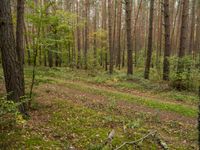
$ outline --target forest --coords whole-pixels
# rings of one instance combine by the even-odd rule
[[[175,150],[195,150],[200,148],[200,0],[0,0],[0,149],[5,150],[19,149],[64,150]]]

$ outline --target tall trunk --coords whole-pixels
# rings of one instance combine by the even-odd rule
[[[117,15],[116,13],[117,11],[117,2],[115,1],[113,1],[114,8],[113,9],[113,15],[112,15],[114,20],[113,20],[112,24],[113,22],[113,32],[112,43],[113,57],[112,55],[113,59],[112,57],[113,61],[113,66],[114,68],[115,60],[116,59],[114,59],[116,55],[116,23],[117,17],[116,19]]]
[[[135,16],[134,28],[133,32],[134,42],[135,58],[135,66],[137,66],[137,59],[138,55],[137,48],[137,35],[136,37],[137,30],[136,32],[137,28],[137,25],[139,14],[142,4],[143,0],[140,0],[139,6],[137,12]]]
[[[95,10],[94,23],[94,41],[93,42],[94,46],[93,44],[94,54],[94,66],[98,65],[97,64],[97,42],[96,38],[97,24],[97,6],[95,6]]]
[[[145,79],[149,79],[149,75],[151,62],[152,52],[152,43],[153,29],[153,25],[154,9],[154,0],[151,0],[150,2],[150,6],[149,21],[149,29],[148,42],[148,46],[147,55],[145,69],[144,77]]]
[[[164,55],[163,70],[163,80],[169,80],[169,76],[170,68],[169,60],[171,48],[170,43],[170,22],[169,7],[169,0],[164,0],[164,19],[165,35],[165,44]]]
[[[24,70],[24,65],[23,67],[24,61],[24,7],[25,1],[23,0],[18,0],[17,3],[17,18],[16,35],[16,48],[19,64],[19,69],[21,80],[20,78],[21,82],[19,83],[21,83],[20,88],[21,86],[21,91],[20,95],[25,95],[25,91]]]
[[[85,40],[84,55],[84,66],[85,64],[84,68],[87,69],[88,67],[87,57],[88,53],[87,55],[88,51],[88,44],[89,38],[88,40],[89,36],[88,38],[88,31],[89,33],[88,28],[88,24],[89,18],[88,20],[89,14],[89,0],[85,0],[85,20],[86,18],[85,25],[85,32],[84,30],[85,34]]]
[[[11,10],[10,0],[1,0],[0,15],[0,21],[1,19],[0,26],[0,48],[2,56],[2,62],[5,80],[6,90],[8,95],[7,96],[8,100],[12,100],[18,102],[20,101],[20,97],[25,95],[24,94],[24,89],[23,85],[24,80],[21,71],[21,67],[22,63],[17,60],[22,60],[21,57],[19,59],[18,57],[22,55],[18,55],[16,49],[16,45],[14,36],[12,19]],[[25,111],[24,106],[20,105],[19,109],[23,114]]]
[[[194,49],[194,38],[195,24],[195,10],[196,0],[192,0],[192,4],[191,17],[192,21],[191,19],[191,29],[190,34],[189,49],[189,54],[191,55],[193,53]]]
[[[77,47],[78,51],[77,65],[77,69],[81,68],[80,67],[81,59],[81,47],[80,38],[80,34],[79,19],[81,18],[78,17],[79,15],[79,1],[77,0]]]
[[[132,48],[132,40],[131,23],[132,9],[131,0],[127,0],[125,1],[126,9],[126,27],[127,35],[126,33],[127,37],[127,74],[130,75],[128,74],[133,74],[133,63]]]
[[[199,65],[198,63],[199,69],[200,71],[200,1],[198,1],[197,6],[198,7],[197,11],[198,9],[197,14],[198,14],[197,17],[197,22],[196,20],[197,24],[196,29],[196,33],[195,48],[195,53],[198,54],[199,58],[199,63],[198,61]]]
[[[181,30],[180,39],[180,43],[179,52],[178,56],[179,56],[178,68],[177,69],[179,70],[176,70],[180,73],[182,73],[183,69],[184,69],[184,65],[181,60],[181,57],[182,59],[185,55],[186,50],[188,45],[187,42],[188,44],[188,23],[189,15],[188,17],[189,9],[189,0],[183,0],[182,18]]]
[[[117,23],[117,42],[118,40],[117,44],[117,48],[116,46],[117,50],[116,48],[117,54],[117,63],[116,63],[118,67],[119,70],[121,66],[121,22],[122,8],[122,0],[119,0],[118,3],[118,11],[117,20],[118,18]]]
[[[110,60],[109,69],[109,73],[112,74],[113,72],[113,54],[112,39],[112,13],[111,9],[112,5],[111,7],[112,3],[112,0],[108,0],[108,28],[109,32],[108,30],[109,36],[109,48]]]

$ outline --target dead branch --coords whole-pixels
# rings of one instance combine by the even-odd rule
[[[128,145],[134,145],[138,143],[143,141],[150,136],[154,136],[155,135],[157,131],[153,131],[149,133],[143,137],[135,141],[128,142],[124,142],[124,143],[115,149],[116,150],[118,150],[122,148],[123,146]]]

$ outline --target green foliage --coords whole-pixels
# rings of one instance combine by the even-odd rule
[[[12,101],[10,101],[6,100],[4,97],[0,99],[0,125],[1,129],[9,129],[11,127],[15,127],[13,126],[24,124],[25,122],[25,121],[22,116],[18,110],[19,103],[15,103]]]
[[[172,57],[170,58],[171,70],[171,77],[170,75],[171,83],[172,87],[178,88],[179,86],[179,90],[185,90],[196,91],[198,89],[200,78],[200,76],[198,68],[196,68],[195,63],[196,63],[194,59],[190,56],[186,56],[182,58],[181,59],[177,57]],[[178,71],[177,65],[178,63],[182,64],[182,66],[181,71]]]

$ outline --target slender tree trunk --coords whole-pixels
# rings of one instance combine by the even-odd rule
[[[122,8],[122,0],[119,0],[118,3],[118,8],[117,23],[117,42],[118,40],[117,45],[117,50],[116,48],[117,54],[117,63],[116,63],[118,67],[119,70],[121,66],[121,22]]]
[[[108,30],[109,36],[109,46],[110,60],[109,69],[109,73],[112,74],[113,72],[113,54],[112,39],[112,13],[111,9],[112,5],[112,0],[108,0],[108,28],[109,32]]]
[[[139,14],[142,4],[143,0],[140,0],[139,6],[137,12],[137,13],[135,17],[134,30],[133,31],[134,43],[135,57],[135,68],[137,65],[137,59],[138,55],[137,48],[137,34],[136,36],[137,30],[136,32],[137,28],[137,25]]]
[[[154,0],[151,0],[150,2],[150,6],[149,21],[149,29],[148,42],[148,46],[147,55],[145,69],[144,77],[145,79],[149,79],[149,75],[151,62],[152,52],[152,43],[153,29],[153,25],[154,9]]]
[[[80,38],[80,34],[79,19],[81,18],[78,17],[79,15],[79,1],[77,0],[76,4],[77,2],[77,46],[78,51],[77,64],[77,68],[78,70],[81,66],[80,64],[81,62],[81,47]]]
[[[170,22],[169,7],[169,0],[164,0],[164,18],[165,34],[165,46],[164,55],[163,70],[163,80],[169,80],[169,76],[170,68],[169,60],[171,48],[170,41]]]
[[[133,74],[133,63],[132,48],[132,40],[131,23],[132,9],[131,0],[127,0],[125,1],[126,9],[126,27],[127,35],[126,33],[127,37],[127,73],[128,75]]]
[[[93,44],[94,54],[94,66],[98,65],[97,64],[97,41],[96,36],[97,38],[96,34],[97,30],[97,6],[95,6],[95,10],[94,23],[94,41],[93,42],[94,46]]]
[[[196,0],[192,0],[192,4],[191,17],[191,29],[190,34],[189,49],[189,53],[190,55],[193,54],[194,48],[194,39],[195,25],[195,10]]]
[[[184,65],[182,61],[181,62],[181,57],[182,59],[185,55],[186,50],[188,46],[188,24],[189,14],[188,16],[189,10],[189,0],[183,0],[183,1],[182,18],[181,31],[180,40],[179,55],[178,53],[179,59],[178,66],[177,70],[178,69],[177,71],[180,73],[182,73],[184,68]]]
[[[23,67],[24,63],[24,7],[25,1],[23,0],[18,0],[17,3],[17,18],[16,35],[16,48],[18,59],[20,66],[19,64],[19,69],[21,76],[20,74],[21,80],[20,78],[21,82],[20,81],[21,85],[20,84],[21,90],[19,91],[21,91],[20,95],[25,95],[25,89],[24,72],[24,65]]]
[[[88,20],[89,14],[89,0],[85,0],[85,20],[86,18],[85,25],[85,40],[84,55],[84,66],[85,64],[84,68],[87,69],[88,67],[87,56],[88,54],[87,55],[88,51],[88,39],[89,41],[88,36],[88,32],[89,34],[88,28],[88,24],[89,18]]]

